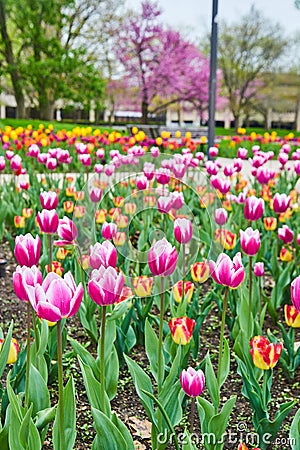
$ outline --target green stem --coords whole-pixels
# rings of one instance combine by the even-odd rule
[[[229,289],[230,288],[226,287],[224,297],[222,315],[221,327],[220,338],[219,350],[218,369],[218,375],[217,379],[218,381],[218,385],[220,382],[222,361],[224,344],[224,337],[225,325],[226,313],[228,297]]]
[[[37,322],[37,320],[39,320],[36,315],[34,310],[31,306],[32,322],[33,320],[34,330],[34,334],[36,346],[37,351],[39,348],[39,332]]]
[[[164,375],[163,361],[162,354],[163,328],[164,306],[164,278],[162,275],[161,280],[161,285],[160,306],[160,312],[159,331],[158,352],[158,393],[160,393],[162,387]]]
[[[100,374],[101,394],[102,410],[103,414],[105,411],[105,336],[106,314],[106,306],[103,306],[102,309],[101,333],[100,350]]]
[[[192,397],[191,402],[190,419],[190,432],[192,435],[194,428],[195,411],[196,409],[196,398],[194,397]]]
[[[30,362],[31,364],[30,357],[30,345],[31,325],[31,307],[30,302],[27,302],[27,336],[26,357],[26,371],[25,392],[25,407],[28,408],[29,406],[29,387],[30,367]]]
[[[249,303],[248,308],[249,306],[248,317],[248,337],[250,337],[251,331],[252,313],[252,258],[253,257],[249,256]]]
[[[62,332],[61,319],[57,323],[57,346],[58,368],[58,378],[59,398],[58,407],[59,419],[60,441],[60,450],[65,450],[65,445],[64,422],[64,407],[63,384],[63,376],[62,353]]]
[[[50,234],[48,234],[48,238],[49,254],[49,272],[52,272],[52,263],[53,259],[52,254],[52,235]]]
[[[182,281],[182,297],[181,301],[183,302],[185,298],[185,285],[184,281],[185,273],[185,246],[183,243],[182,248]]]

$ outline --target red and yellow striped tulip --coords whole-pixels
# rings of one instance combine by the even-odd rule
[[[8,355],[7,363],[5,364],[14,364],[17,360],[18,355],[19,351],[19,346],[17,340],[14,338],[11,339],[9,354]],[[4,339],[0,339],[0,351],[1,351],[3,343],[4,343]]]
[[[183,282],[182,280],[179,280],[173,287],[173,292],[174,298],[177,303],[180,303],[182,300],[183,283],[184,283],[184,297],[187,298],[187,301],[190,302],[194,291],[194,285],[191,281],[187,281]]]
[[[192,337],[193,330],[195,326],[195,320],[189,318],[184,316],[185,317],[177,318],[172,318],[168,325],[170,329],[172,336],[173,341],[177,344],[186,345],[191,341]]]
[[[152,287],[153,283],[153,279],[152,277],[144,276],[141,276],[133,278],[132,283],[135,293],[138,297],[146,297],[151,295]]]
[[[191,275],[194,282],[203,283],[207,280],[210,274],[209,266],[207,262],[203,261],[205,262],[197,262],[192,265],[190,269],[191,271]]]
[[[274,343],[270,343],[268,339],[261,336],[256,336],[251,339],[250,344],[251,347],[250,352],[255,366],[263,370],[268,370],[274,367],[278,361],[282,351],[283,345],[280,341],[278,344]]]
[[[285,305],[284,309],[285,317],[285,318],[287,325],[293,328],[300,328],[300,312],[292,305]]]

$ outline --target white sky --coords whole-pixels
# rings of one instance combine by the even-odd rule
[[[300,34],[300,10],[297,10],[294,5],[294,0],[219,0],[218,15],[220,20],[226,20],[226,22],[231,23],[238,20],[239,16],[249,12],[251,5],[255,5],[256,9],[263,12],[264,16],[268,18],[274,23],[279,23],[283,27],[285,36],[298,31]],[[211,25],[212,7],[212,0],[157,0],[163,11],[162,17],[172,28],[182,30],[185,35],[201,36],[210,30]],[[127,0],[127,5],[139,10],[139,6],[142,0]]]

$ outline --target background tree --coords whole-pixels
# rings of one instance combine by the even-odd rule
[[[0,7],[0,27],[2,40],[0,44],[6,61],[6,74],[10,76],[15,96],[18,106],[18,116],[24,116],[25,110],[25,93],[32,103],[38,106],[41,119],[52,119],[55,100],[60,99],[87,103],[91,97],[96,99],[102,97],[104,84],[96,67],[95,62],[87,52],[82,39],[84,31],[91,20],[95,20],[96,13],[105,1],[87,0],[17,0],[1,0]]]
[[[129,14],[122,27],[117,37],[116,54],[123,66],[127,77],[131,82],[131,87],[138,87],[140,95],[142,118],[143,122],[147,123],[149,110],[152,114],[165,109],[168,105],[181,101],[188,101],[192,98],[201,98],[205,91],[205,99],[207,103],[207,75],[208,65],[204,63],[204,58],[196,46],[182,37],[180,33],[169,29],[165,29],[160,20],[161,11],[156,3],[145,1],[142,5],[141,14]],[[190,89],[192,79],[197,81],[198,85]],[[204,80],[206,87],[202,84],[199,90],[199,80]],[[202,71],[206,71],[203,77]]]
[[[260,12],[251,6],[249,13],[241,18],[241,22],[230,25],[224,23],[221,27],[219,37],[219,54],[218,65],[222,72],[225,90],[225,94],[228,98],[229,102],[229,106],[234,118],[236,128],[240,127],[242,116],[249,108],[254,98],[258,96],[260,91],[263,87],[263,81],[262,74],[271,72],[278,67],[278,63],[286,47],[286,40],[284,39],[282,30],[278,24],[273,24]]]

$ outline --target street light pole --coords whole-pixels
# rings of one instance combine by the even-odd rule
[[[214,146],[215,134],[215,121],[216,99],[216,83],[217,61],[217,51],[218,29],[218,0],[213,0],[212,11],[212,24],[211,29],[210,52],[210,68],[209,91],[209,109],[208,132],[208,149],[212,146]]]

